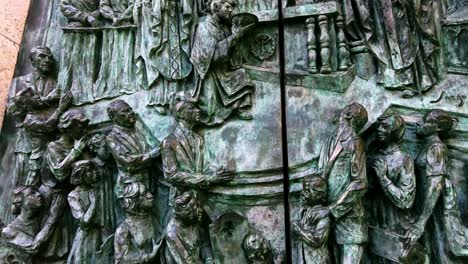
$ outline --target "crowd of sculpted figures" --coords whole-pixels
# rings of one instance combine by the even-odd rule
[[[232,0],[210,0],[206,3],[200,0],[61,0],[60,10],[67,19],[57,80],[53,76],[54,58],[49,47],[38,46],[29,51],[33,72],[18,83],[7,112],[16,120],[18,138],[15,151],[15,187],[12,191],[12,221],[1,228],[0,263],[217,263],[212,247],[206,212],[206,189],[215,186],[222,186],[237,177],[232,168],[210,164],[202,137],[194,128],[198,126],[220,126],[231,118],[251,122],[255,87],[245,70],[232,60],[233,51],[255,25],[242,23],[242,16],[235,17],[236,2]],[[417,125],[416,133],[424,142],[415,160],[402,149],[401,141],[405,133],[405,120],[398,114],[385,114],[376,122],[374,140],[367,142],[358,134],[368,123],[368,111],[359,103],[350,103],[338,115],[336,129],[323,144],[316,174],[304,177],[302,192],[303,202],[299,219],[292,219],[293,263],[428,263],[430,250],[441,260],[468,256],[468,233],[461,220],[455,189],[447,168],[449,156],[445,140],[457,126],[458,120],[443,110],[435,109],[428,112]],[[372,2],[385,11],[396,10],[403,19],[397,22],[393,18],[366,11],[367,7],[344,1],[345,19],[350,41],[367,42],[379,60],[379,81],[387,88],[405,90],[404,97],[410,97],[428,90],[441,78],[437,72],[435,31],[431,31],[436,14],[428,14],[413,21],[411,12],[396,4],[379,1]],[[137,126],[137,114],[128,103],[116,97],[133,93],[141,89],[150,89],[149,106],[159,114],[172,115],[177,123],[175,129],[158,145],[150,144],[143,130]],[[240,247],[249,263],[284,263],[284,256],[276,255],[269,241],[256,231],[245,234]],[[75,106],[96,102],[102,99],[112,99],[105,110],[112,127],[108,130],[91,129],[90,118]],[[161,207],[157,192],[161,179],[170,186],[168,204]],[[370,33],[366,16],[372,16],[380,26],[391,30]],[[277,8],[277,2],[259,1],[252,9]],[[408,30],[407,38],[394,35],[397,30]],[[287,5],[315,3],[299,1],[285,1]],[[400,47],[397,52],[389,50],[396,42]],[[426,52],[418,51],[423,41]],[[102,40],[98,41],[97,32],[102,32]],[[425,181],[416,182],[417,175]],[[245,0],[240,4],[251,5]]]

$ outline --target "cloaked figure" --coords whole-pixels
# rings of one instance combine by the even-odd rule
[[[192,49],[191,58],[196,73],[197,83],[193,95],[193,99],[197,102],[197,106],[201,109],[202,115],[201,122],[210,125],[215,125],[223,123],[234,111],[239,119],[248,120],[253,118],[250,112],[252,105],[252,98],[254,90],[254,86],[244,69],[239,67],[234,67],[231,60],[233,49],[248,30],[250,26],[244,27],[235,27],[231,30],[232,20],[232,13],[237,3],[232,0],[211,0],[209,3],[209,14],[206,21],[200,23],[195,34],[194,45]]]

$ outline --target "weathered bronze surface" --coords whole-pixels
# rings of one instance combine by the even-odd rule
[[[139,263],[186,264],[375,263],[468,263],[468,169],[468,108],[466,102],[468,82],[468,5],[465,1],[311,0],[33,0],[10,93],[6,118],[0,141],[0,264],[50,264]],[[284,43],[284,66],[280,62],[280,43]],[[286,112],[286,123],[282,123],[281,110]],[[285,91],[286,101],[281,100],[281,91]],[[281,22],[285,32],[277,31]],[[286,85],[280,86],[282,76]]]

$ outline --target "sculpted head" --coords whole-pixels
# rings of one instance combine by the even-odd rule
[[[396,114],[385,115],[381,116],[378,120],[377,136],[379,141],[385,143],[396,142],[396,143],[400,142],[404,135],[406,126],[404,120],[400,115]]]
[[[313,176],[315,177],[308,178],[304,178],[303,181],[303,188],[302,195],[305,203],[309,205],[316,205],[321,203],[325,201],[327,192],[327,185],[324,179],[318,176]]]
[[[195,104],[187,100],[181,100],[175,103],[175,112],[177,120],[183,120],[192,124],[194,124],[200,122],[201,111],[195,106]]]
[[[58,129],[65,135],[70,135],[75,139],[79,139],[83,137],[86,133],[88,128],[89,120],[83,113],[75,109],[71,109],[62,114],[59,120]]]
[[[177,196],[174,202],[174,214],[175,218],[182,222],[182,223],[186,225],[190,225],[198,223],[202,220],[203,211],[197,199],[196,193],[192,191],[188,191],[181,194],[181,195]]]
[[[105,135],[101,134],[96,134],[91,137],[91,138],[87,143],[90,150],[92,152],[97,156],[102,159],[106,159],[110,157],[110,153],[109,149],[106,144]]]
[[[235,0],[209,0],[208,3],[208,12],[214,17],[215,17],[224,23],[230,23],[231,21],[233,12],[237,5],[237,1]]]
[[[54,61],[53,55],[51,51],[48,47],[41,46],[37,46],[31,49],[29,57],[31,61],[34,68],[44,74],[48,73],[52,70]]]
[[[19,186],[13,190],[12,201],[12,206],[11,211],[13,215],[19,215],[23,209],[32,212],[36,212],[43,207],[44,201],[42,195],[37,190],[32,187],[28,186]]]
[[[115,124],[125,127],[130,128],[134,127],[136,120],[136,116],[133,110],[125,101],[121,100],[117,100],[115,101],[114,101],[108,106],[107,111],[109,117],[111,121]]]
[[[125,212],[131,215],[145,215],[149,213],[154,204],[154,199],[153,195],[149,192],[144,184],[135,182],[127,185],[124,189],[122,206]]]
[[[73,167],[70,179],[71,184],[76,185],[80,185],[91,186],[97,183],[100,179],[100,175],[99,170],[96,164],[93,162],[89,160],[83,160],[76,162],[73,166]]]
[[[345,122],[351,126],[357,132],[361,130],[364,127],[368,120],[368,114],[366,109],[361,104],[357,103],[353,103],[348,105],[340,112],[340,123]]]
[[[263,263],[265,264],[270,262],[272,258],[272,251],[271,246],[267,240],[263,236],[259,234],[250,234],[245,237],[243,243],[243,248],[248,259],[249,263],[253,263],[258,264]]]
[[[458,125],[459,121],[455,118],[451,117],[446,111],[439,109],[434,109],[425,115],[421,121],[417,123],[416,132],[418,136],[425,137],[437,134],[437,135],[441,136],[445,136],[451,133]]]

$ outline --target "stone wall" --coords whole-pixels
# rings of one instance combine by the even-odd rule
[[[0,6],[3,6],[0,10],[0,128],[2,127],[3,119],[9,88],[13,75],[20,45],[25,22],[30,0],[13,1],[5,0],[0,0]]]

